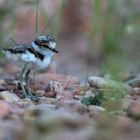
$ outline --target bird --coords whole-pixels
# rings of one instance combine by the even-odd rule
[[[52,36],[45,34],[44,35],[40,35],[29,44],[17,44],[17,43],[12,47],[2,49],[5,54],[10,60],[12,59],[17,64],[22,66],[21,73],[20,71],[19,77],[19,81],[21,86],[22,92],[25,98],[29,98],[32,100],[39,100],[40,96],[36,96],[31,93],[29,86],[29,75],[32,69],[41,70],[42,70],[48,67],[51,62],[51,59],[54,54],[59,52],[56,48],[56,42]]]

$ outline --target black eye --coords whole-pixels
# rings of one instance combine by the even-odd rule
[[[55,42],[55,41],[51,36],[47,35],[43,35],[41,36],[40,36],[35,40],[34,41],[35,44],[41,47],[41,46],[46,47],[48,47],[48,44],[51,42]]]

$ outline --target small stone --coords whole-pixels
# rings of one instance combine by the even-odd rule
[[[73,93],[72,93],[68,91],[64,91],[60,94],[57,94],[56,98],[59,100],[62,100],[60,99],[64,100],[68,100],[69,98],[69,100],[73,99]]]
[[[136,100],[140,98],[139,96],[135,94],[136,95],[132,95],[131,98],[132,100]]]
[[[126,96],[123,100],[122,98],[122,109],[126,111],[127,110],[128,110],[129,105],[130,107],[131,102],[133,102],[133,101],[130,97],[126,98]]]
[[[10,105],[7,101],[1,100],[0,103],[0,119],[3,118],[4,118],[4,117],[9,115],[11,111],[10,110]]]
[[[43,111],[50,109],[51,110],[55,110],[56,106],[57,105],[51,104],[39,104],[35,106],[35,108]]]
[[[104,112],[106,109],[100,106],[90,105],[89,107],[88,105],[88,110],[92,112],[95,112],[93,111],[98,112],[96,111],[100,112]]]
[[[131,103],[128,108],[128,113],[127,111],[128,116],[129,116],[135,119],[140,119],[140,102],[136,101],[135,102],[131,102]]]
[[[62,91],[62,87],[60,82],[56,81],[50,81],[45,89],[46,92],[50,92],[48,91],[56,93],[57,95],[57,93],[61,93]]]
[[[45,91],[43,90],[37,90],[35,93],[36,96],[41,96],[45,95]]]
[[[51,104],[38,104],[29,108],[27,108],[25,109],[23,115],[24,113],[24,118],[28,119],[26,120],[33,119],[33,117],[35,117],[43,115],[45,112],[45,114],[54,110],[55,110],[55,105]]]
[[[80,101],[72,99],[73,100],[59,100],[56,105],[56,108],[66,108],[64,109],[68,110],[81,113],[85,112],[86,108],[87,107],[83,105]]]
[[[55,98],[56,97],[56,93],[54,92],[48,91],[50,92],[47,92],[43,95],[46,97]]]
[[[9,120],[5,119],[7,120],[0,120],[0,140],[7,140],[5,139],[9,140],[7,139],[12,140],[19,140],[21,137],[21,135],[24,130],[23,123],[21,121],[13,119]]]
[[[133,87],[140,87],[140,77],[139,77],[132,79],[128,81],[127,80],[127,84]]]
[[[2,85],[6,83],[5,80],[1,79],[0,80],[0,85]]]
[[[117,125],[122,128],[124,128],[125,131],[125,127],[127,129],[131,127],[132,125],[133,127],[132,123],[133,121],[129,118],[126,116],[120,116],[122,115],[118,116],[118,121]]]
[[[133,87],[134,91],[131,95],[131,99],[134,100],[140,99],[140,88],[135,87],[134,89]]]
[[[74,97],[73,98],[77,100],[81,100],[83,96],[79,95],[74,95]]]
[[[135,92],[135,94],[140,96],[140,88],[136,87],[134,88],[133,88]]]
[[[20,98],[15,94],[8,91],[3,91],[1,92],[0,93],[0,98],[12,103],[16,103],[20,101]]]
[[[79,95],[84,96],[85,95],[85,91],[84,90],[80,92]]]
[[[97,117],[98,118],[101,114],[101,113],[105,111],[106,109],[102,107],[93,105],[89,105],[91,106],[88,106],[88,110],[90,118],[91,117],[95,117],[93,118]]]
[[[76,128],[80,128],[83,124],[83,126],[85,125],[81,117],[78,113],[74,112],[71,112],[67,110],[63,109],[59,109],[57,110],[56,110],[52,111],[54,110],[45,113],[41,115],[37,121],[37,124],[40,129],[45,131],[52,130],[52,131],[59,130],[60,128],[65,130],[66,129],[67,129],[72,127],[76,129]]]
[[[66,90],[73,93],[75,95],[80,95],[81,91],[83,91],[85,89],[81,86],[83,85],[77,84],[73,84],[73,85],[68,86],[70,87],[66,87]]]
[[[96,87],[94,88],[102,89],[103,94],[105,94],[106,99],[108,99],[116,97],[118,99],[122,99],[122,97],[125,97],[123,96],[128,95],[134,93],[134,91],[132,87],[127,84],[120,81],[117,81],[110,79],[103,78],[95,76],[90,76],[88,80],[88,82],[91,88],[92,87]],[[108,91],[110,92],[107,92]]]
[[[95,96],[93,92],[89,90],[85,92],[85,96],[87,97],[91,97],[94,98]]]
[[[34,106],[34,103],[30,100],[32,99],[26,98],[22,99],[16,104],[19,105],[21,107],[25,108]]]
[[[56,99],[55,98],[51,98],[41,97],[38,103],[39,104],[55,104],[56,103]]]
[[[104,79],[100,77],[94,76],[90,76],[88,80],[88,83],[90,87],[98,87],[100,85],[104,84],[106,82],[105,79]]]

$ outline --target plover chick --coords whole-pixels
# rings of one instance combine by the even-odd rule
[[[32,94],[29,89],[29,82],[28,80],[31,69],[35,69],[39,70],[47,68],[51,61],[52,56],[56,53],[58,53],[58,51],[56,48],[56,43],[54,39],[51,36],[47,35],[39,35],[35,40],[30,43],[32,44],[17,44],[13,47],[9,48],[4,48],[3,51],[6,55],[9,58],[15,61],[23,67],[19,75],[19,79],[23,94],[26,98],[30,98],[31,99],[36,100],[40,97],[36,96],[32,95]],[[25,82],[25,86],[24,84]]]

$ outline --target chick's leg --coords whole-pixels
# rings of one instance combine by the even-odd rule
[[[24,75],[27,65],[27,63],[25,63],[19,75],[19,79],[22,91],[23,94],[25,98],[28,97],[28,93],[26,91],[24,85],[25,87],[24,82]]]
[[[32,70],[28,69],[25,75],[25,80],[26,86],[26,90],[28,94],[28,98],[32,99],[33,100],[38,100],[40,99],[38,98],[42,96],[35,96],[31,93],[29,85],[29,76],[31,71]]]

